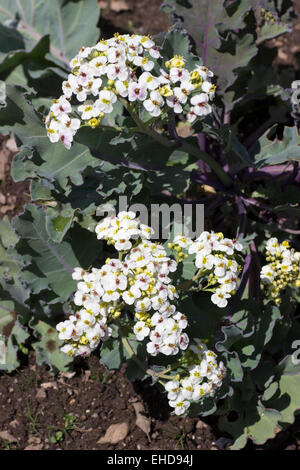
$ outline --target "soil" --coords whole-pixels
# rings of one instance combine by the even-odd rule
[[[92,356],[78,367],[75,376],[71,373],[61,373],[55,377],[47,370],[46,366],[36,366],[34,353],[30,353],[28,365],[12,375],[1,374],[0,378],[0,449],[70,449],[109,450],[114,449],[127,450],[212,449],[217,450],[215,443],[216,438],[210,425],[197,419],[169,416],[167,402],[157,388],[141,382],[131,383],[125,376],[124,371],[117,372],[113,371],[107,372],[103,366],[99,364],[99,358]],[[128,429],[127,436],[115,444],[103,444],[97,443],[111,424],[127,423]],[[144,409],[143,414],[146,424],[150,425],[149,436],[136,425],[137,416],[134,407],[138,403]],[[66,427],[66,415],[71,421],[70,428]],[[1,433],[8,432],[8,436]],[[60,431],[62,435],[56,435]]]
[[[147,381],[131,383],[126,377],[124,370],[107,372],[99,362],[99,358],[94,355],[78,363],[75,373],[61,373],[55,377],[46,366],[36,366],[34,354],[31,350],[27,362],[21,369],[10,375],[4,373],[0,374],[0,449],[26,449],[30,450],[53,449],[141,450],[148,449],[158,450],[205,449],[215,450],[228,448],[231,442],[229,438],[218,433],[216,426],[216,418],[210,417],[204,419],[170,416],[167,402],[155,386],[151,386]],[[110,6],[107,0],[98,0],[103,8],[100,24],[102,35],[107,38],[116,31],[132,31],[145,34],[155,34],[168,29],[168,17],[159,11],[162,0],[110,0]],[[0,136],[0,217],[7,215],[11,217],[21,211],[25,202],[29,200],[29,187],[27,183],[14,183],[10,175],[11,161],[17,149],[12,138]],[[300,18],[295,20],[294,33],[278,39],[276,44],[279,48],[277,61],[298,68],[297,54],[300,49]],[[274,439],[259,447],[249,444],[247,450],[270,449],[300,450],[299,419],[286,431],[280,432]],[[123,423],[123,437],[115,444],[98,442],[112,424],[119,425]],[[145,425],[151,427],[148,435],[138,426],[135,407],[141,407]],[[300,13],[300,0],[296,4]]]

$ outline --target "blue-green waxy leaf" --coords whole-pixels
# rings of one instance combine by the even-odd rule
[[[19,238],[14,231],[7,216],[0,221],[0,286],[2,287],[5,298],[9,296],[21,305],[23,305],[30,295],[30,290],[22,282],[20,278],[20,273],[26,263],[25,259],[19,259],[16,251],[14,247],[19,240]]]
[[[300,138],[296,127],[285,127],[284,130],[283,137],[280,141],[277,137],[271,141],[271,137],[274,131],[267,131],[252,148],[252,150],[257,167],[263,167],[263,166],[280,164],[285,162],[300,161]]]
[[[18,250],[21,256],[26,256],[31,259],[32,265],[22,272],[22,277],[33,290],[37,293],[44,289],[51,289],[57,297],[57,301],[64,301],[69,299],[76,289],[76,283],[71,276],[74,268],[78,266],[89,267],[90,263],[95,259],[100,251],[100,248],[95,236],[87,231],[75,229],[70,236],[70,240],[59,243],[55,243],[50,237],[47,231],[45,209],[28,204],[24,213],[14,219],[14,227],[17,233],[21,235],[22,239],[19,243]]]
[[[54,327],[42,321],[34,322],[32,321],[29,326],[34,329],[34,335],[36,336],[37,340],[33,343],[33,347],[36,352],[36,359],[38,364],[46,363],[54,372],[61,371],[65,371],[69,370],[72,363],[73,359],[66,354],[60,351],[60,347],[63,345],[63,341],[59,340],[57,331]]]
[[[252,34],[245,34],[241,37],[237,35],[238,30],[245,28],[244,17],[251,7],[248,1],[244,0],[239,2],[235,2],[234,6],[230,11],[225,8],[225,2],[222,0],[210,1],[212,0],[191,0],[187,1],[173,0],[164,0],[163,9],[170,14],[177,27],[182,27],[190,34],[195,44],[197,54],[202,58],[203,64],[211,69],[218,76],[218,91],[223,94],[225,90],[233,84],[237,77],[236,70],[248,65],[249,61],[256,55],[257,50]],[[230,31],[230,40],[224,41],[221,35],[225,31]],[[230,99],[227,98],[229,107],[231,106]],[[222,53],[220,50],[222,45]]]
[[[49,35],[42,36],[37,43],[33,45],[32,49],[28,50],[25,50],[25,44],[23,48],[22,45],[16,50],[12,50],[15,46],[9,41],[6,48],[3,50],[0,45],[0,74],[6,78],[8,74],[10,75],[15,68],[21,66],[26,61],[34,61],[35,64],[41,63],[45,68],[49,65],[55,66],[55,64],[45,60],[45,55],[50,51],[50,40]],[[26,78],[24,81],[23,76],[19,78],[16,74],[14,80],[16,84],[21,85],[26,83]],[[12,34],[19,34],[17,31],[7,27],[7,31]],[[3,25],[0,24],[0,43],[1,45],[1,35],[3,35]],[[2,44],[5,43],[5,38],[3,38]],[[10,80],[12,84],[12,80],[10,76]],[[60,69],[56,68],[57,72]]]
[[[220,418],[219,424],[220,430],[227,432],[234,437],[234,442],[230,449],[234,450],[238,450],[242,448],[246,445],[248,439],[250,439],[256,444],[262,445],[269,439],[273,438],[281,428],[278,426],[281,416],[280,412],[274,409],[265,406],[254,398],[243,402],[238,391],[236,391],[231,399],[229,399],[229,407],[230,411],[235,413],[234,417],[230,419],[228,414]]]
[[[292,356],[287,356],[279,365],[277,370],[279,374],[278,383],[278,393],[274,396],[264,398],[270,401],[266,404],[279,410],[282,416],[280,420],[283,424],[293,423],[295,418],[295,412],[300,409],[299,393],[300,387],[300,365],[297,360]]]
[[[73,219],[74,214],[75,210],[71,208],[69,204],[62,208],[56,207],[55,208],[51,207],[45,207],[46,217],[46,228],[47,232],[52,240],[57,243],[60,243],[71,226]]]
[[[142,342],[136,340],[135,335],[129,333],[128,338],[129,345],[132,351],[138,358],[138,359],[144,367],[139,367],[125,345],[123,338],[119,336],[117,330],[114,330],[112,336],[102,344],[100,356],[101,357],[100,362],[110,370],[118,370],[124,362],[127,362],[127,374],[130,380],[142,379],[145,375],[145,370],[147,366],[146,361],[145,347]]]
[[[89,166],[94,167],[98,165],[99,160],[93,157],[89,149],[83,145],[75,143],[69,151],[60,143],[51,145],[40,115],[35,111],[20,89],[10,85],[6,85],[8,105],[2,111],[0,115],[0,129],[3,134],[13,132],[17,138],[26,148],[21,151],[16,157],[12,170],[12,175],[17,180],[24,180],[35,175],[39,175],[51,181],[56,180],[63,189],[66,189],[70,181],[74,184],[78,185],[83,183],[82,172]],[[36,151],[37,155],[33,152],[33,148]]]
[[[0,370],[4,370],[8,372],[11,372],[19,366],[19,362],[17,353],[19,349],[22,349],[24,342],[30,337],[27,328],[22,325],[18,318],[18,313],[25,311],[13,301],[7,300],[9,301],[0,301],[0,346],[1,350],[0,355]]]
[[[19,49],[23,48],[28,51],[46,34],[50,35],[51,42],[50,57],[61,63],[65,66],[68,66],[69,61],[79,50],[83,46],[91,46],[97,41],[98,37],[97,23],[99,16],[99,8],[97,4],[97,0],[25,0],[2,0],[0,7],[0,20],[7,29],[6,34],[10,33],[11,43],[14,39],[13,49]]]

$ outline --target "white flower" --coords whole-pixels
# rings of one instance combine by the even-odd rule
[[[147,95],[147,90],[146,86],[135,82],[133,82],[129,84],[128,91],[128,97],[129,101],[133,102],[137,100],[143,101],[146,99]]]
[[[261,270],[260,277],[263,282],[271,283],[274,281],[276,274],[270,265],[264,265]]]
[[[170,80],[175,83],[178,81],[189,82],[190,76],[189,71],[185,69],[180,69],[175,67],[171,67],[169,72]]]
[[[151,116],[156,117],[160,115],[161,113],[161,108],[164,104],[164,101],[161,95],[157,92],[153,90],[150,94],[150,99],[145,100],[143,103],[144,106]]]
[[[189,407],[190,406],[190,402],[186,400],[183,399],[185,398],[181,395],[179,395],[179,397],[175,400],[174,401],[172,400],[169,401],[169,405],[173,408],[176,415],[180,415],[184,414]]]
[[[145,57],[136,56],[133,60],[134,65],[138,66],[145,70],[145,71],[149,72],[153,69],[154,65],[155,65],[153,61],[149,60],[148,58],[144,56]]]
[[[135,307],[137,312],[142,312],[149,311],[151,308],[151,300],[147,297],[145,297],[145,298],[136,302]]]
[[[51,110],[56,117],[60,117],[61,115],[70,113],[72,110],[71,104],[70,103],[63,94],[57,101],[56,99],[54,103],[51,107]]]
[[[152,90],[152,91],[156,89],[160,86],[160,82],[158,79],[148,72],[143,72],[141,76],[139,78],[139,84],[146,87],[147,89]]]
[[[124,98],[128,96],[128,82],[121,82],[120,80],[116,80],[115,83],[115,87],[117,92],[120,96],[124,97]]]
[[[99,109],[94,102],[90,101],[86,101],[85,104],[82,105],[78,107],[78,110],[81,114],[81,118],[84,120],[89,120],[98,116],[99,114]]]
[[[188,247],[191,243],[191,239],[182,235],[177,235],[174,239],[174,243],[182,248],[188,248]],[[177,69],[175,70],[179,70],[181,69]]]
[[[190,99],[191,103],[193,106],[193,112],[198,116],[204,116],[210,113],[211,113],[212,109],[210,105],[208,103],[209,99],[208,95],[204,93],[200,93],[200,94],[195,95]]]
[[[214,265],[215,259],[216,258],[212,255],[205,255],[200,253],[196,255],[195,264],[197,268],[204,268],[208,270],[211,270]]]
[[[152,342],[147,343],[147,344],[146,348],[148,353],[153,356],[156,356],[159,352],[159,346],[158,344],[151,341]]]
[[[119,251],[125,251],[129,250],[132,246],[131,242],[130,242],[126,236],[126,232],[124,231],[120,231],[117,235],[117,241],[115,244],[115,248]]]
[[[150,328],[146,326],[145,322],[141,321],[138,321],[135,325],[133,329],[134,332],[138,340],[140,341],[144,340],[144,338],[148,336],[150,331]]]
[[[174,95],[169,98],[167,98],[166,102],[169,107],[174,109],[174,112],[177,114],[179,114],[183,112],[183,108],[178,97]]]
[[[117,79],[121,81],[122,82],[126,81],[128,77],[128,71],[126,66],[124,66],[117,64],[111,64],[107,66],[106,71],[107,75],[110,80],[115,80]]]
[[[116,101],[117,99],[116,95],[112,92],[108,90],[101,90],[99,94],[99,99],[95,102],[95,106],[97,106],[99,110],[105,113],[111,113],[113,110],[113,105]]]
[[[135,302],[135,300],[139,298],[141,296],[141,292],[136,286],[132,286],[128,291],[126,291],[122,294],[123,300],[124,300],[126,304],[131,305]]]
[[[222,291],[222,289],[218,288],[214,294],[211,297],[212,302],[218,306],[219,308],[223,308],[227,306],[228,302],[227,299],[231,297],[230,296],[229,294]]]
[[[165,389],[168,393],[168,399],[171,400],[176,400],[180,392],[180,384],[178,380],[171,380],[164,384]]]

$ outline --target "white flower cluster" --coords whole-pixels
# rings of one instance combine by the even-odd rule
[[[170,248],[175,248],[180,259],[182,259],[181,249],[186,249],[188,253],[196,255],[195,262],[196,267],[200,270],[197,279],[201,276],[208,276],[208,283],[204,290],[213,290],[211,301],[219,307],[223,308],[227,306],[228,300],[235,292],[237,284],[238,274],[241,268],[236,259],[236,252],[241,252],[243,248],[242,244],[238,241],[227,238],[221,233],[217,233],[204,231],[197,239],[193,241],[188,238],[181,235],[176,236],[172,244],[169,244]]]
[[[129,292],[137,320],[133,330],[138,340],[142,340],[148,336],[150,341],[147,344],[147,351],[150,355],[155,356],[159,353],[167,355],[176,355],[179,351],[187,348],[189,342],[189,338],[183,331],[187,326],[187,318],[181,313],[176,311],[176,307],[171,303],[179,297],[175,288],[171,283],[171,279],[168,274],[175,272],[177,268],[177,263],[168,257],[163,247],[158,244],[146,241],[142,241],[137,247],[132,249],[125,259],[125,262],[128,267],[130,276],[129,283],[131,286]],[[130,300],[126,298],[127,304]]]
[[[78,281],[77,288],[74,298],[75,305],[81,309],[67,320],[58,324],[59,338],[67,342],[61,350],[70,355],[87,355],[98,346],[101,340],[107,339],[111,334],[111,328],[106,325],[120,316],[124,309],[132,311],[134,315],[134,325],[133,330],[138,340],[142,340],[149,336],[147,347],[148,353],[155,356],[160,352],[166,355],[174,355],[187,348],[189,340],[187,335],[183,331],[187,326],[187,321],[184,315],[177,311],[172,303],[178,296],[175,288],[172,284],[169,274],[177,270],[177,263],[167,256],[166,252],[161,245],[141,238],[150,236],[147,227],[141,224],[133,212],[121,212],[115,217],[109,217],[96,226],[97,238],[106,238],[113,243],[118,250],[128,252],[123,260],[119,259],[107,259],[105,265],[100,268],[92,268],[91,272],[87,272],[77,267],[73,274],[73,279]],[[129,239],[137,236],[141,237],[134,248]]]
[[[178,375],[164,385],[168,395],[169,405],[173,408],[176,415],[184,414],[190,406],[192,402],[198,401],[206,396],[214,396],[217,388],[221,387],[226,370],[222,361],[218,364],[215,353],[207,349],[207,347],[196,338],[194,338],[194,344],[189,347],[185,354],[188,359],[188,375],[182,376]]]
[[[120,211],[117,216],[109,216],[103,219],[96,227],[95,231],[98,239],[105,239],[109,244],[113,244],[116,250],[121,251],[129,250],[133,246],[129,239],[135,239],[139,238],[144,239],[150,239],[154,231],[151,227],[140,223],[140,221],[136,218],[136,214],[131,211]]]
[[[198,65],[191,70],[185,67],[186,63],[183,57],[176,55],[165,63],[152,39],[148,36],[116,34],[112,39],[99,41],[94,47],[82,47],[78,54],[71,60],[70,64],[72,71],[62,85],[63,95],[54,102],[45,121],[48,136],[51,142],[62,141],[66,148],[70,148],[75,134],[81,125],[87,125],[93,128],[97,127],[104,115],[112,112],[114,104],[119,96],[126,99],[131,103],[140,104],[154,117],[158,117],[165,111],[171,108],[175,113],[185,115],[189,122],[193,122],[200,116],[204,116],[210,113],[212,109],[209,103],[214,97],[215,87],[211,82],[212,72],[203,66]],[[74,96],[80,104],[75,109],[70,102]]]
[[[293,248],[292,250],[288,241],[279,242],[277,238],[273,237],[268,240],[266,246],[266,253],[267,255],[266,259],[269,263],[262,267],[260,275],[263,287],[268,298],[273,299],[278,306],[281,302],[280,292],[288,285],[293,286],[300,287],[300,252],[296,252]]]

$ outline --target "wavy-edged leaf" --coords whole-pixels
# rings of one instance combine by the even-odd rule
[[[27,267],[22,273],[22,277],[33,290],[36,294],[45,289],[51,289],[56,296],[56,301],[67,301],[76,289],[76,283],[72,278],[71,274],[76,266],[88,267],[93,261],[101,250],[101,246],[94,235],[87,231],[76,227],[71,231],[67,241],[56,243],[50,238],[46,228],[46,216],[44,208],[28,204],[24,213],[14,219],[13,225],[16,231],[22,238],[17,247],[19,255],[28,259],[31,261],[31,266]]]
[[[257,48],[251,34],[245,34],[242,38],[237,35],[238,30],[245,28],[244,17],[251,7],[246,0],[234,2],[229,9],[225,9],[226,3],[224,0],[188,0],[184,1],[176,0],[165,0],[163,7],[164,11],[169,12],[177,25],[185,29],[191,36],[196,46],[197,55],[202,58],[203,64],[210,68],[218,77],[218,90],[223,93],[227,88],[233,84],[236,78],[235,70],[246,66],[249,62],[257,53]],[[222,35],[223,31],[230,31],[230,37],[226,37],[226,41],[223,41]]]
[[[8,31],[14,40],[14,49],[21,47],[21,39],[24,43],[24,50],[28,51],[46,34],[50,34],[51,45],[50,52],[54,59],[60,63],[68,66],[70,60],[79,50],[83,46],[93,45],[98,40],[98,35],[97,24],[99,16],[99,8],[97,4],[97,0],[25,0],[2,0],[0,6],[0,21]]]
[[[287,127],[286,125],[281,141],[277,137],[272,140],[271,138],[274,133],[274,129],[265,133],[257,142],[253,147],[252,150],[253,155],[258,168],[269,165],[274,165],[294,161],[300,161],[300,138],[296,127]]]
[[[279,365],[277,369],[279,373],[278,386],[278,392],[275,397],[272,396],[267,405],[275,408],[280,411],[282,417],[280,421],[285,424],[293,424],[295,417],[295,412],[300,409],[299,393],[300,387],[300,365],[297,360],[295,361],[292,356],[287,356]]]
[[[0,370],[4,370],[8,372],[11,372],[19,366],[18,353],[19,349],[29,337],[28,331],[18,319],[18,314],[22,312],[25,316],[25,310],[13,301],[7,300],[9,301],[0,301],[0,339],[5,342],[5,348],[3,348],[3,342],[1,346],[4,350],[4,354],[1,358],[0,366]]]
[[[261,402],[258,401],[254,398],[245,402],[242,401],[239,393],[235,392],[233,396],[229,401],[229,408],[231,412],[235,412],[237,417],[233,420],[228,420],[228,415],[220,418],[219,425],[221,431],[227,432],[232,435],[235,441],[231,448],[233,450],[241,450],[246,444],[248,439],[251,439],[255,444],[260,445],[264,444],[269,439],[273,438],[281,428],[277,425],[281,418],[281,413],[274,409],[264,407]]]
[[[35,175],[39,175],[51,181],[56,180],[64,190],[66,189],[70,181],[76,185],[83,184],[82,173],[88,166],[94,167],[99,164],[99,160],[91,155],[90,150],[82,144],[75,143],[69,151],[61,143],[51,144],[47,136],[46,130],[42,122],[42,118],[34,109],[32,105],[21,89],[15,86],[7,85],[6,89],[7,95],[7,106],[1,111],[0,118],[0,130],[4,135],[12,131],[17,138],[26,148],[16,155],[16,158],[12,168],[12,175],[17,181],[26,179]],[[33,151],[35,149],[37,156]]]

